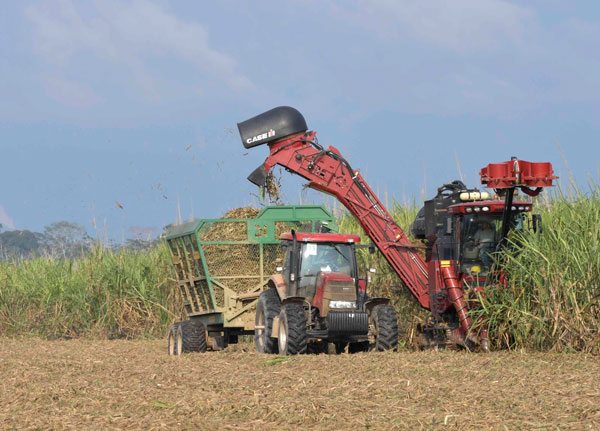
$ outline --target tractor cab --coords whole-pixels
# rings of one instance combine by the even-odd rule
[[[356,249],[360,236],[334,233],[315,233],[290,231],[281,235],[284,257],[283,266],[276,269],[279,273],[272,276],[268,283],[268,288],[259,295],[256,311],[255,341],[258,352],[290,354],[325,351],[333,343],[338,354],[347,348],[349,353],[370,350],[392,350],[397,347],[398,330],[395,310],[387,298],[378,297],[368,298],[366,291],[366,281],[358,278]]]
[[[352,309],[356,308],[358,289],[357,265],[355,255],[355,245],[361,241],[357,235],[348,235],[329,233],[315,233],[291,232],[282,234],[282,245],[285,251],[284,263],[281,269],[288,296],[302,297],[319,309],[321,315],[326,314],[329,308],[345,308]]]

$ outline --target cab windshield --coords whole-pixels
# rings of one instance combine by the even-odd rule
[[[347,244],[331,243],[303,243],[300,250],[301,254],[300,272],[299,272],[301,279],[315,277],[321,272],[333,272],[345,274],[351,277],[355,277],[354,270],[353,253],[351,245]]]
[[[473,214],[463,216],[461,230],[461,248],[460,252],[463,271],[470,272],[470,268],[479,266],[481,269],[486,270],[490,268],[492,263],[492,253],[495,252],[502,235],[502,214]],[[513,213],[512,223],[512,229],[519,230],[523,229],[523,213]]]

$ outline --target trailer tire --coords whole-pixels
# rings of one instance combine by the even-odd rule
[[[169,356],[180,356],[182,352],[182,344],[180,325],[180,321],[170,326],[167,337],[167,352]]]
[[[282,306],[279,317],[279,324],[278,345],[280,354],[285,355],[305,354],[307,351],[307,335],[306,326],[307,322],[304,307],[301,303],[287,303]]]
[[[180,323],[181,338],[182,344],[182,353],[202,352],[206,352],[207,348],[207,340],[206,329],[203,323],[199,321],[187,320]]]
[[[255,345],[257,352],[262,353],[270,353],[268,354],[278,353],[278,344],[277,339],[272,337],[273,319],[279,315],[281,306],[279,297],[275,289],[270,288],[261,293],[257,302],[255,322]]]
[[[395,309],[389,304],[381,304],[373,307],[369,317],[369,348],[373,351],[384,351],[391,350],[396,351],[398,346],[398,327]]]

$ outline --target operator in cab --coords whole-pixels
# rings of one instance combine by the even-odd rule
[[[495,244],[495,230],[491,223],[487,221],[480,221],[478,230],[474,233],[474,239],[479,249],[479,257],[481,261],[483,266],[490,267],[491,263],[491,254],[494,250]]]

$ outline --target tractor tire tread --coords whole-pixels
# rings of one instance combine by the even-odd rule
[[[301,354],[305,354],[307,350],[306,318],[305,313],[304,306],[296,303],[290,303],[283,306],[286,315],[288,326],[288,354],[292,355]]]
[[[180,323],[182,334],[182,353],[202,352],[206,352],[207,348],[207,339],[205,326],[199,321],[187,320]]]
[[[265,326],[266,334],[272,334],[274,316],[275,317],[279,315],[281,307],[281,301],[275,288],[269,288],[260,294],[259,301],[261,307],[265,312]],[[270,336],[265,338],[264,347],[264,353],[274,354],[278,353],[278,344],[277,339]]]
[[[391,350],[396,351],[398,347],[398,328],[396,312],[392,305],[388,304],[382,304],[374,307],[372,312],[377,323],[378,332],[376,344],[373,350],[380,351],[384,351]]]

